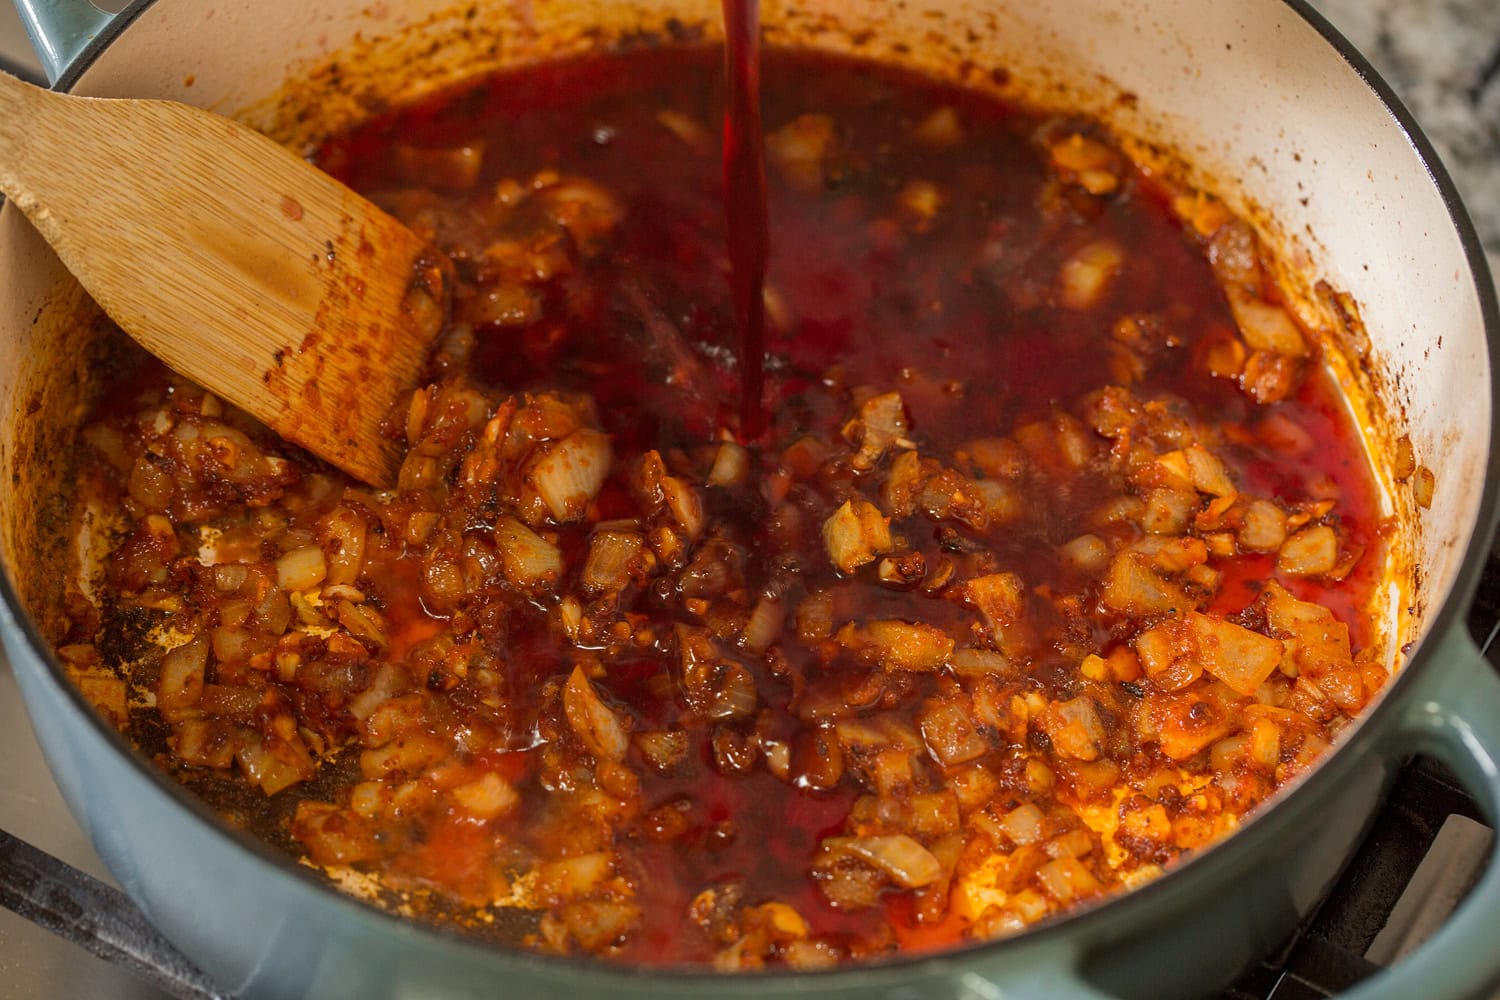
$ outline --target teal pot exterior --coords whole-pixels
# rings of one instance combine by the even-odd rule
[[[1358,56],[1303,4],[1256,0],[1237,9],[1230,29],[1277,57],[1303,46],[1316,55],[1350,112],[1329,127],[1376,119],[1384,152],[1417,173],[1369,195],[1336,178],[1320,181],[1370,208],[1361,224],[1439,246],[1410,249],[1414,259],[1439,258],[1416,278],[1454,302],[1447,346],[1412,344],[1374,329],[1378,348],[1396,357],[1409,394],[1398,402],[1413,422],[1420,455],[1437,467],[1445,490],[1432,516],[1438,527],[1420,554],[1431,603],[1410,661],[1326,761],[1233,836],[1148,885],[1017,937],[935,955],[819,973],[721,977],[673,970],[622,968],[485,947],[367,906],[331,889],[310,871],[226,826],[100,722],[66,678],[23,604],[12,564],[1,581],[0,631],[40,742],[65,799],[126,891],[168,938],[227,990],[242,997],[439,998],[480,996],[974,998],[1052,996],[1189,997],[1214,989],[1281,942],[1336,878],[1401,764],[1414,753],[1431,753],[1452,766],[1493,823],[1500,818],[1500,683],[1463,631],[1463,614],[1488,550],[1496,510],[1495,387],[1500,321],[1484,257],[1442,167],[1398,103]],[[137,36],[189,39],[202,34],[207,7],[168,0],[137,3],[115,20],[90,15],[74,0],[19,0],[63,88],[130,89],[126,71],[111,68],[110,50],[162,51]],[[1500,956],[1489,940],[1500,919],[1500,865],[1495,863],[1443,931],[1401,963],[1354,991],[1358,997],[1466,997],[1500,980]],[[1359,262],[1338,252],[1366,238],[1330,233],[1331,279],[1358,292],[1370,315],[1413,307],[1383,300],[1383,277],[1360,278]],[[9,209],[0,218],[0,267],[47,255]],[[18,304],[43,316],[49,277],[14,279],[0,271],[0,313]],[[0,322],[0,373],[35,364],[37,318],[13,334]],[[240,6],[225,0],[219,25],[244,29],[253,11],[282,11],[276,31],[298,23],[291,0]],[[1131,0],[1121,6],[1208,19],[1216,7],[1187,0]],[[0,412],[25,412],[12,380],[0,385]],[[1184,42],[1181,57],[1199,66],[1222,57]],[[1102,37],[1129,38],[1130,11]],[[21,517],[15,495],[5,495],[2,519]],[[151,73],[163,78],[182,56],[169,55]],[[236,59],[261,60],[261,48],[246,43]],[[0,443],[5,473],[19,460]],[[1407,200],[1427,206],[1407,218]]]

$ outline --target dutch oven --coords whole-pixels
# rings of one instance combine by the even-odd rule
[[[1340,313],[1343,338],[1329,353],[1377,456],[1408,434],[1418,460],[1437,474],[1431,506],[1416,518],[1409,491],[1378,461],[1409,563],[1387,589],[1395,675],[1382,696],[1320,765],[1229,838],[1146,886],[1005,941],[826,972],[735,976],[622,968],[482,946],[354,901],[272,849],[228,827],[103,723],[67,680],[45,637],[57,619],[69,463],[102,321],[19,211],[0,211],[0,510],[1,632],[44,753],[68,804],[121,884],[162,932],[227,990],[248,997],[644,996],[936,996],[1111,995],[1146,998],[1205,993],[1277,945],[1330,887],[1400,765],[1416,752],[1451,765],[1493,824],[1500,815],[1500,682],[1465,633],[1464,613],[1489,549],[1497,495],[1495,381],[1500,322],[1486,261],[1448,176],[1413,121],[1360,55],[1299,0],[1151,0],[1022,2],[1018,0],[802,0],[766,5],[768,42],[857,51],[943,74],[975,73],[1010,96],[1104,118],[1148,161],[1227,199],[1276,249],[1309,309]],[[487,70],[632,39],[716,36],[718,4],[677,0],[631,3],[360,0],[139,0],[112,18],[81,0],[19,0],[30,31],[58,88],[86,95],[174,98],[230,114],[299,149],[383,105]],[[1430,942],[1350,995],[1435,998],[1474,995],[1500,977],[1500,866],[1494,865]]]

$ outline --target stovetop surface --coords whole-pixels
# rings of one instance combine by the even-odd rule
[[[64,803],[41,756],[8,662],[0,655],[0,761],[4,761],[5,779],[0,785],[0,828],[44,849],[60,859],[113,885],[113,881]],[[64,998],[110,998],[114,1000],[156,1000],[163,995],[122,970],[108,964],[8,910],[0,909],[0,995],[9,1000],[60,1000]]]

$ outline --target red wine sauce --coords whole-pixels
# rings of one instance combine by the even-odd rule
[[[760,108],[759,0],[723,0],[727,89],[723,151],[724,194],[733,301],[737,329],[741,400],[740,438],[749,442],[764,430],[763,379],[765,344],[763,289],[769,248],[766,182]]]

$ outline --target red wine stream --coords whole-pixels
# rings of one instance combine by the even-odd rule
[[[723,158],[724,194],[733,301],[737,327],[741,398],[740,439],[750,441],[762,434],[766,419],[763,401],[765,330],[763,290],[769,246],[766,182],[760,108],[759,0],[722,0],[725,34],[726,71],[728,98],[725,112]]]

